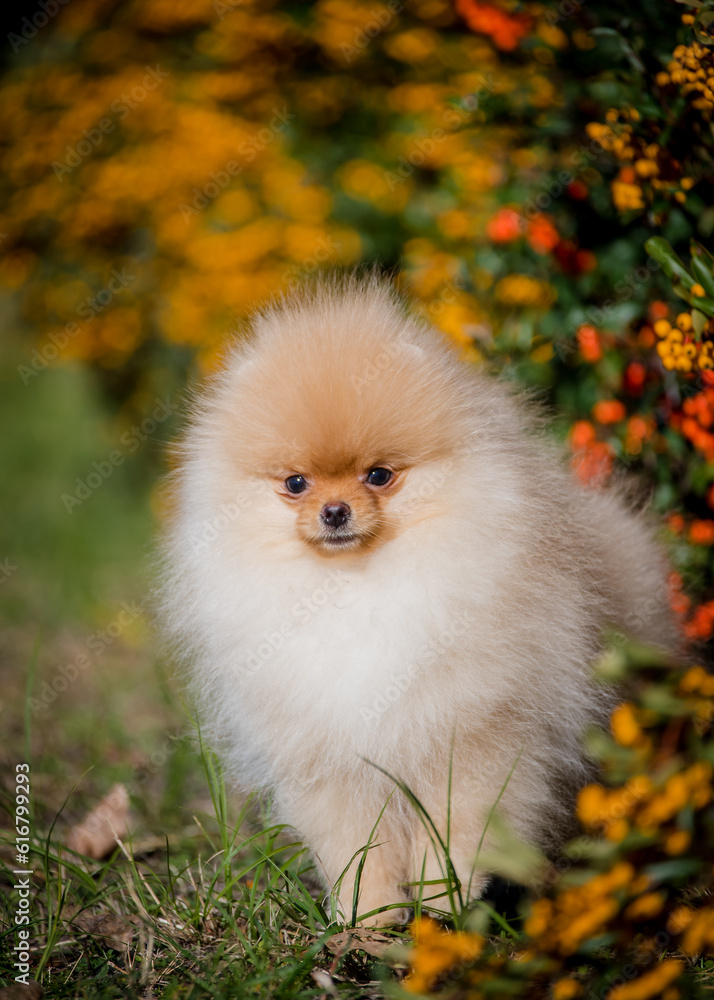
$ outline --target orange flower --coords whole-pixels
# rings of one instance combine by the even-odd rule
[[[593,416],[596,421],[602,424],[612,424],[624,420],[626,416],[626,408],[622,402],[615,400],[603,400],[595,404],[593,408]]]
[[[509,242],[519,237],[522,231],[522,225],[521,218],[516,211],[510,208],[505,207],[500,209],[488,222],[486,228],[486,232],[489,238],[495,242]]]
[[[630,702],[621,703],[611,714],[611,730],[615,739],[621,746],[630,747],[642,742],[643,734],[636,716],[635,708]]]
[[[648,349],[655,345],[656,339],[652,325],[646,324],[640,328],[638,336],[638,345],[646,349]]]
[[[593,424],[588,421],[582,420],[574,423],[571,428],[570,433],[570,439],[571,447],[575,450],[581,449],[595,441],[596,434]]]
[[[539,254],[546,254],[552,251],[559,241],[560,237],[554,225],[549,217],[544,214],[540,214],[529,222],[527,239],[532,248]]]
[[[500,8],[487,3],[482,3],[477,0],[457,0],[456,5],[457,12],[462,16],[471,30],[490,36],[497,47],[504,51],[510,51],[517,47],[520,41],[529,34],[533,21],[530,16],[522,14],[509,14]]]
[[[657,300],[650,304],[648,312],[650,320],[653,323],[660,319],[668,317],[669,308],[665,302]]]
[[[573,180],[567,187],[567,193],[573,198],[577,200],[583,200],[588,196],[589,190],[586,184],[580,180]]]
[[[568,274],[577,275],[594,270],[597,265],[597,259],[591,251],[578,249],[577,243],[571,240],[559,239],[557,243],[553,248],[553,252],[563,270]]]
[[[582,484],[594,488],[600,488],[605,484],[610,475],[614,459],[614,454],[610,444],[596,441],[587,447],[576,452],[573,458],[572,464],[575,474]]]
[[[674,614],[681,617],[685,615],[689,609],[691,603],[689,598],[683,591],[683,583],[681,575],[673,571],[669,576],[668,582],[669,586],[669,602]]]
[[[635,183],[637,179],[637,175],[632,167],[622,167],[619,174],[619,179],[626,184],[631,184]]]
[[[627,427],[627,434],[640,440],[645,440],[650,437],[653,429],[651,422],[646,420],[641,416],[635,415],[628,420]]]
[[[597,266],[597,258],[593,252],[588,250],[577,250],[575,257],[575,268],[577,273],[588,273],[594,270]]]
[[[695,520],[690,527],[689,534],[689,541],[696,544],[709,546],[714,544],[714,521],[710,520]]]
[[[651,437],[654,429],[653,421],[647,420],[639,415],[634,415],[627,421],[627,429],[625,443],[626,450],[631,454],[639,454],[642,448],[643,442]]]
[[[685,637],[692,641],[705,641],[709,639],[714,631],[714,602],[709,602],[695,609],[689,621],[686,622],[683,629]]]
[[[624,387],[630,395],[636,396],[642,393],[646,377],[646,368],[640,361],[631,361],[628,365],[624,373],[623,379]]]
[[[578,328],[577,334],[577,338],[580,351],[585,361],[592,363],[597,362],[602,356],[602,349],[599,336],[597,331],[592,325],[584,324]]]

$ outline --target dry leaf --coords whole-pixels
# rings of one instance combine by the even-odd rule
[[[43,995],[43,990],[38,982],[32,980],[26,985],[20,983],[16,983],[7,987],[0,989],[0,1000],[39,1000]]]
[[[141,925],[139,919],[133,915],[121,916],[111,913],[96,915],[84,912],[73,919],[72,923],[83,931],[93,936],[105,938],[108,946],[114,950],[121,951],[128,949],[133,939],[138,935]]]
[[[388,936],[367,928],[355,928],[340,933],[332,937],[325,943],[325,947],[332,953],[341,957],[351,951],[362,951],[376,958],[381,958],[387,949],[395,944],[394,938]]]
[[[109,792],[94,809],[90,811],[81,823],[70,828],[64,839],[65,846],[96,861],[103,858],[115,848],[117,838],[123,838],[128,831],[129,809],[129,797],[125,786],[119,783],[114,785]]]

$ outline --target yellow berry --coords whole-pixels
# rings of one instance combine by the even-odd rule
[[[701,284],[695,283],[690,290],[692,295],[696,297],[705,297],[705,291]]]
[[[676,324],[679,329],[684,332],[689,332],[692,328],[692,319],[691,314],[682,311],[676,318]]]
[[[686,195],[683,191],[675,192],[674,197],[680,204],[686,202]]]
[[[677,855],[683,853],[688,847],[691,840],[691,836],[686,830],[677,830],[667,836],[664,846],[667,853],[671,855]]]
[[[665,337],[669,333],[672,328],[670,322],[665,319],[658,319],[654,324],[654,330],[657,335],[661,337]]]

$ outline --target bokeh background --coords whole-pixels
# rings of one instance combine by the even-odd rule
[[[0,93],[0,286],[2,290],[0,586],[3,753],[8,763],[31,753],[48,817],[63,806],[70,821],[117,779],[151,790],[136,801],[148,825],[201,797],[178,694],[151,632],[152,542],[161,513],[167,442],[179,431],[185,387],[214,367],[226,338],[255,307],[322,269],[378,261],[469,360],[538,390],[553,413],[553,432],[566,441],[584,488],[597,488],[626,469],[649,496],[673,558],[672,599],[686,635],[705,646],[714,628],[714,352],[714,278],[708,253],[714,229],[714,63],[710,3],[639,0],[632,4],[495,0],[319,0],[315,3],[226,0],[49,0],[8,13]]]

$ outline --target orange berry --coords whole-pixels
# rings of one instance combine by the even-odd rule
[[[649,305],[649,315],[652,322],[667,316],[669,312],[669,308],[666,303],[660,300],[656,300]]]
[[[581,420],[574,423],[570,431],[570,438],[571,446],[577,450],[585,447],[595,440],[596,435],[594,426],[589,421]]]
[[[580,351],[585,360],[592,363],[598,361],[602,356],[602,349],[599,336],[597,330],[592,326],[588,324],[584,324],[579,327],[577,331],[577,338]]]
[[[603,400],[595,404],[593,408],[593,416],[596,421],[603,424],[611,424],[624,420],[626,413],[626,408],[622,402],[615,400]]]
[[[714,521],[708,520],[697,520],[692,523],[689,532],[689,541],[695,544],[708,546],[714,544]]]

